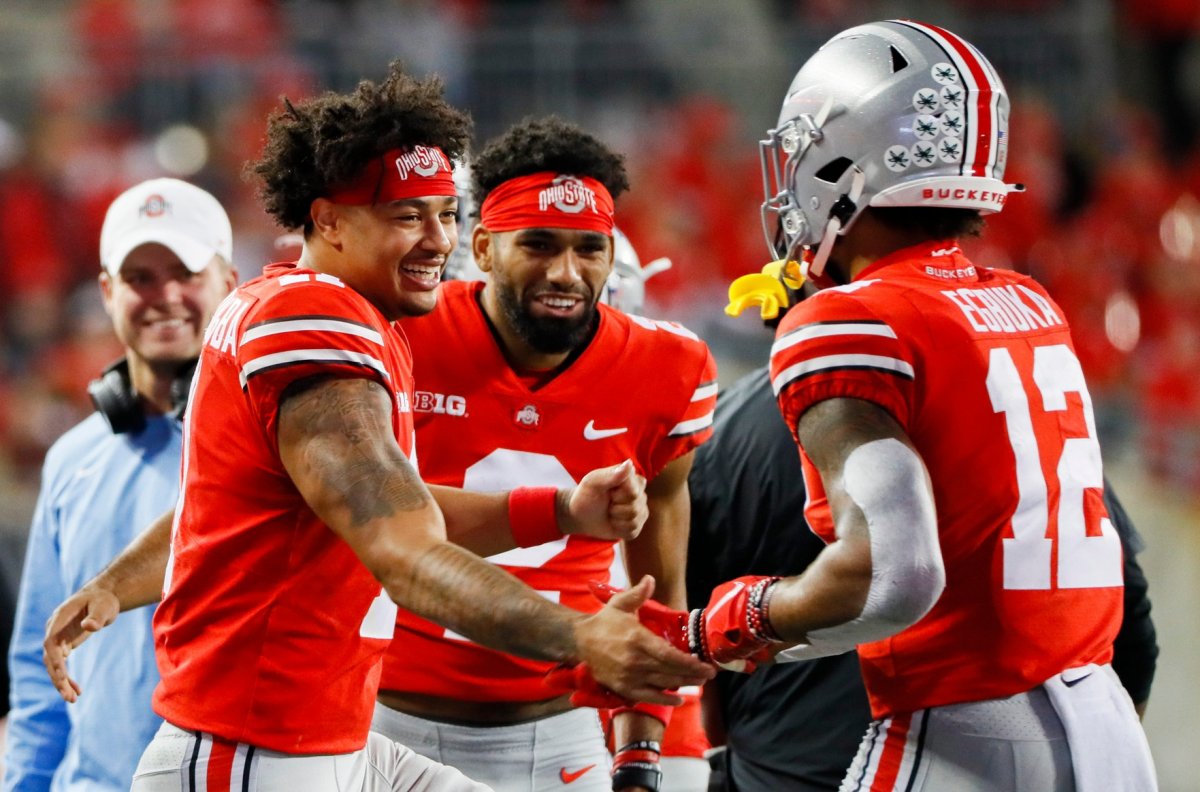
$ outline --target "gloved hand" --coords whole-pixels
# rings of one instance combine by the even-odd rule
[[[544,675],[543,684],[550,689],[558,693],[571,693],[570,702],[574,707],[592,707],[598,709],[613,709],[631,706],[635,704],[597,682],[592,676],[587,663],[580,663],[573,666],[557,665]]]
[[[706,608],[693,610],[689,616],[688,639],[690,649],[697,657],[715,663],[728,670],[752,672],[758,663],[770,660],[772,655],[768,647],[780,640],[768,621],[767,612],[770,591],[780,577],[743,576],[715,587]]]
[[[714,588],[708,607],[687,612],[675,610],[650,599],[638,611],[639,620],[643,625],[680,649],[728,670],[750,673],[758,663],[770,661],[773,655],[767,647],[779,640],[766,618],[766,605],[770,589],[780,577],[744,576]],[[590,587],[594,595],[603,603],[620,590],[606,584],[591,582]]]
[[[688,612],[673,609],[654,600],[648,600],[638,609],[638,617],[641,624],[652,632],[662,637],[681,651],[695,654],[688,645],[687,634]],[[595,597],[602,603],[606,603],[621,590],[608,584],[589,580],[589,587]]]

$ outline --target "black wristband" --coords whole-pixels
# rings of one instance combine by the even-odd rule
[[[641,787],[656,792],[661,788],[662,772],[658,762],[661,751],[661,742],[653,740],[637,740],[622,746],[614,755],[614,768],[612,774],[612,789],[616,792],[632,787]]]
[[[614,770],[612,776],[612,788],[615,792],[632,787],[642,787],[653,792],[658,792],[661,786],[662,774],[661,768],[656,764],[637,762],[623,765]]]

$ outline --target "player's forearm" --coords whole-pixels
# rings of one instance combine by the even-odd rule
[[[475,492],[437,485],[427,485],[444,516],[446,535],[448,540],[481,556],[493,555],[513,549],[516,545],[508,528],[507,509],[507,493]]]
[[[634,582],[646,575],[654,576],[656,583],[654,599],[675,609],[686,609],[686,589],[685,572],[687,536],[686,532],[687,520],[669,523],[658,520],[652,509],[651,516],[641,534],[635,539],[624,542],[625,564],[629,579]]]
[[[838,541],[827,547],[801,575],[783,579],[772,588],[768,611],[771,627],[784,640],[790,643],[806,641],[810,631],[850,622],[861,615],[871,583],[871,562],[869,546],[864,538],[858,537]]]
[[[436,503],[427,495],[422,503],[414,492],[412,507],[394,510],[386,502],[359,503],[353,508],[341,503],[319,502],[312,505],[324,522],[345,539],[393,600],[401,607],[492,648],[527,657],[563,662],[577,661],[573,625],[582,615],[546,600],[506,572],[447,539]],[[360,519],[365,512],[378,515],[364,521]],[[419,481],[408,481],[408,488],[420,487]]]
[[[673,608],[686,609],[686,565],[691,503],[687,486],[687,477],[692,465],[692,452],[669,463],[653,480],[647,482],[646,491],[649,514],[643,530],[637,538],[624,542],[625,561],[629,579],[635,581],[648,574],[654,577],[656,582],[654,599]]]
[[[397,604],[421,616],[469,637],[480,644],[519,656],[558,662],[574,662],[579,659],[574,627],[582,615],[547,600],[504,571],[451,543],[437,543],[430,546],[403,570],[384,579],[385,587]]]
[[[448,540],[481,556],[495,555],[521,546],[515,539],[510,521],[509,492],[475,492],[437,485],[427,485],[443,514]],[[555,516],[559,529],[566,533],[574,526],[568,507],[571,490],[559,489],[555,495]]]
[[[647,740],[661,742],[666,728],[662,721],[650,715],[632,710],[626,710],[614,715],[612,724],[614,745],[618,748],[635,741]]]
[[[170,552],[171,530],[175,513],[173,509],[159,517],[147,528],[98,575],[87,584],[110,592],[118,599],[122,612],[160,601],[166,567]]]

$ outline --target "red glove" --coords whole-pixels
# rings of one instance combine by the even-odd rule
[[[675,610],[654,600],[648,600],[637,612],[641,624],[655,634],[663,638],[683,652],[691,653],[687,638],[688,612]],[[622,590],[608,584],[589,580],[589,586],[594,596],[603,603],[607,603],[611,598]]]
[[[760,663],[773,659],[767,645],[779,639],[765,617],[770,588],[780,577],[744,576],[714,588],[708,607],[687,612],[675,610],[653,600],[646,602],[637,613],[643,626],[664,638],[677,648],[727,669],[749,673]],[[619,590],[609,585],[592,581],[589,585],[594,595],[602,602],[606,602]]]
[[[700,658],[734,670],[751,672],[757,663],[770,659],[769,645],[780,640],[767,619],[767,608],[771,589],[780,578],[759,576],[743,576],[715,587],[707,607],[690,612],[688,626],[688,642],[691,652]]]
[[[587,663],[580,663],[574,666],[557,665],[544,675],[543,684],[550,689],[558,693],[571,693],[570,702],[574,707],[591,707],[599,709],[613,709],[631,706],[635,704],[597,682],[591,674]]]

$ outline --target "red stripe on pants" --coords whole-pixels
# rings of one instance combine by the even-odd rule
[[[912,714],[894,716],[890,725],[869,792],[888,792],[894,788],[904,756]]]
[[[230,782],[237,743],[213,736],[212,748],[208,760],[206,777],[207,785],[207,792],[230,792]]]

